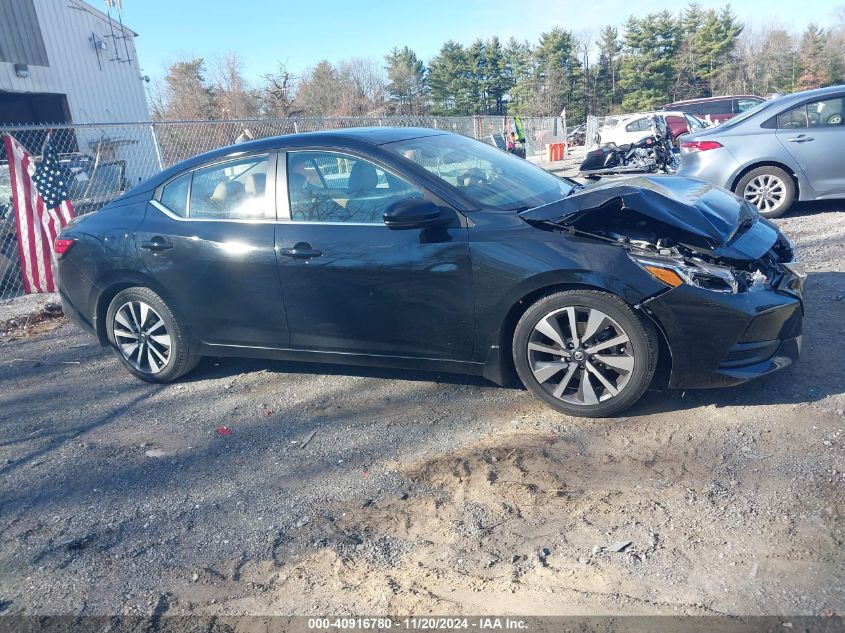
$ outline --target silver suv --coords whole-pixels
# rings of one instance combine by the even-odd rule
[[[792,94],[764,102],[717,127],[683,137],[681,144],[682,162],[678,174],[704,180],[726,188],[755,204],[761,215],[769,218],[778,217],[787,211],[795,200],[811,200],[845,198],[845,126],[842,121],[845,102],[845,86],[841,85]]]

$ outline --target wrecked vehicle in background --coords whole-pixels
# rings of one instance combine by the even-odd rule
[[[785,236],[750,204],[717,187],[691,179],[650,176],[584,186],[556,176],[479,141],[437,130],[414,128],[360,128],[292,135],[239,144],[194,157],[142,183],[98,212],[75,219],[57,239],[59,283],[65,312],[98,337],[133,375],[149,382],[170,382],[192,370],[203,356],[241,356],[422,369],[481,375],[500,385],[511,381],[514,369],[525,386],[550,406],[569,415],[610,416],[638,401],[662,366],[672,388],[732,386],[787,366],[799,356],[803,313],[801,271]]]

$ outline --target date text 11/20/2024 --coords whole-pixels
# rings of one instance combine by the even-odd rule
[[[393,619],[385,617],[342,617],[334,618],[308,618],[308,630],[319,631],[346,630],[350,631],[371,630],[375,631],[390,630],[436,631],[461,630],[528,630],[528,623],[523,619],[503,617],[479,617],[475,618],[457,617],[412,617],[397,619]]]

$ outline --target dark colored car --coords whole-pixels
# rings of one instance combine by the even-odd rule
[[[663,106],[663,110],[678,110],[692,114],[701,119],[708,120],[714,123],[719,123],[730,119],[737,115],[754,107],[765,100],[761,97],[750,95],[725,96],[693,99],[674,102]]]
[[[750,205],[718,187],[679,177],[641,177],[585,187],[555,176],[484,143],[436,130],[376,128],[312,133],[254,141],[197,156],[141,184],[100,211],[74,220],[57,239],[60,289],[66,312],[97,335],[135,376],[151,382],[170,382],[194,368],[202,356],[243,356],[424,369],[482,375],[501,385],[510,380],[514,366],[523,383],[549,405],[568,414],[606,416],[633,404],[649,386],[659,364],[665,366],[671,387],[686,388],[737,384],[788,365],[798,357],[802,323],[801,275],[788,240]]]

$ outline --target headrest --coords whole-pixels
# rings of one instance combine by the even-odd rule
[[[265,191],[266,179],[266,174],[249,174],[245,180],[245,193],[250,196],[263,196]]]
[[[244,186],[242,183],[235,181],[224,181],[217,184],[211,196],[210,200],[217,202],[224,202],[233,200],[244,193]]]
[[[352,191],[357,191],[371,189],[375,188],[378,183],[378,176],[375,168],[372,164],[362,161],[357,161],[353,166],[350,173],[348,184],[348,189]]]

